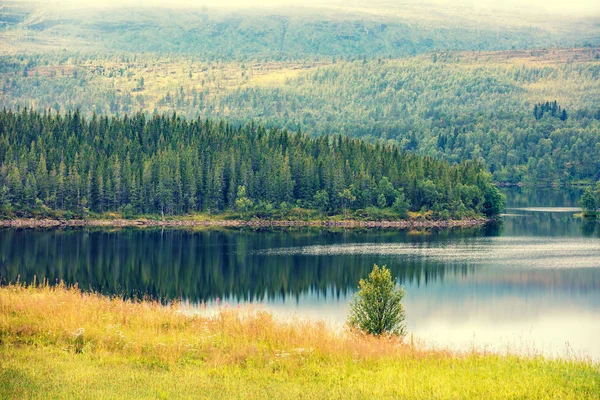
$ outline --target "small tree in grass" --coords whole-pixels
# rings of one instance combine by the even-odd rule
[[[405,312],[401,303],[405,293],[402,287],[398,286],[395,279],[392,279],[390,271],[386,266],[378,267],[376,264],[367,279],[360,279],[359,289],[350,305],[350,309],[347,323],[352,328],[368,334],[379,336],[385,333],[398,336],[405,334]]]

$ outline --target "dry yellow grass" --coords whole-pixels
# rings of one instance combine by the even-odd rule
[[[241,309],[222,308],[219,312],[212,316],[190,315],[182,312],[177,302],[166,306],[154,301],[139,302],[82,293],[76,288],[14,285],[0,290],[0,329],[4,334],[5,343],[36,343],[65,347],[80,352],[91,350],[122,353],[127,355],[152,357],[163,362],[175,362],[187,357],[198,358],[216,365],[239,361],[249,356],[260,354],[269,359],[278,358],[278,353],[294,349],[300,354],[306,351],[322,356],[345,356],[360,359],[383,356],[424,356],[428,353],[404,344],[398,339],[383,340],[336,333],[321,322],[301,321],[278,321],[272,314],[251,308]]]

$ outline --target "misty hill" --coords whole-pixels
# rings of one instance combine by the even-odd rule
[[[209,7],[185,7],[133,6],[90,8],[74,5],[68,7],[47,5],[26,1],[7,1],[0,10],[0,38],[3,43],[0,50],[13,53],[45,52],[55,50],[106,52],[148,52],[192,55],[207,60],[215,59],[232,60],[260,59],[281,60],[332,57],[398,57],[443,50],[492,50],[534,48],[553,46],[580,46],[600,44],[598,19],[559,16],[547,14],[519,13],[436,4],[368,2],[351,2],[344,5],[314,6],[284,8],[228,9]]]

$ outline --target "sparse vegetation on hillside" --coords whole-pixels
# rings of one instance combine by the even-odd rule
[[[5,0],[0,11],[0,31],[1,51],[17,53],[26,48],[28,52],[70,51],[104,53],[142,53],[195,55],[204,60],[303,60],[319,58],[374,57],[403,57],[435,51],[483,51],[537,48],[553,46],[599,45],[597,22],[593,19],[526,11],[514,12],[492,9],[444,6],[430,2],[425,4],[361,1],[333,6],[297,3],[296,7],[222,9],[209,7],[193,2],[186,7],[128,2],[115,2],[104,7],[95,7],[84,1],[76,3]]]

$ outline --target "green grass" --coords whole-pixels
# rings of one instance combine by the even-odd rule
[[[216,398],[414,398],[555,398],[570,399],[597,398],[600,389],[598,369],[564,361],[528,360],[490,356],[471,356],[464,358],[419,358],[385,359],[359,362],[333,357],[284,360],[267,363],[251,360],[223,366],[213,366],[198,362],[163,364],[112,354],[74,354],[60,349],[28,346],[23,348],[3,348],[0,372],[0,398]]]
[[[464,354],[427,350],[418,345],[388,338],[380,339],[336,332],[319,322],[281,321],[266,313],[249,309],[235,310],[225,309],[213,316],[191,316],[180,313],[177,304],[165,307],[153,302],[133,302],[82,293],[75,289],[14,286],[0,288],[0,399],[40,398],[218,398],[408,398],[415,399],[478,398],[592,399],[600,397],[600,365],[585,361],[520,357],[472,352]]]

